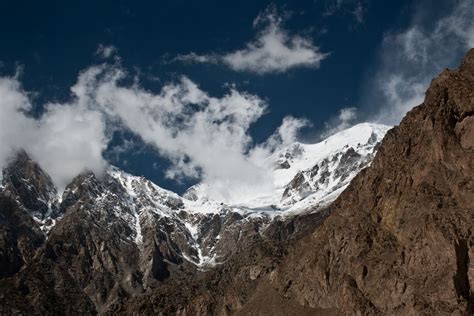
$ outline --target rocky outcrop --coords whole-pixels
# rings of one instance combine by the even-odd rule
[[[0,207],[2,211],[0,215],[0,278],[9,277],[18,272],[24,264],[30,262],[36,253],[37,249],[44,243],[45,237],[39,226],[29,215],[26,209],[13,197],[6,192],[0,192]]]
[[[349,184],[350,180],[358,173],[369,165],[372,160],[376,150],[378,142],[374,142],[373,137],[370,137],[365,145],[358,144],[357,152],[353,147],[348,147],[339,152],[332,154],[310,168],[305,170],[299,171],[285,188],[283,193],[281,202],[284,204],[293,204],[302,200],[312,194],[322,192],[328,196]],[[366,154],[361,154],[362,151]]]
[[[0,281],[0,314],[5,315],[92,315],[97,314],[97,310],[94,304],[77,283],[68,269],[48,260],[36,260],[26,266],[12,278],[4,279]]]
[[[15,160],[3,171],[3,180],[4,190],[18,197],[20,202],[34,218],[40,221],[48,217],[55,218],[59,216],[55,203],[57,196],[56,189],[51,179],[24,151],[20,151],[17,155]]]

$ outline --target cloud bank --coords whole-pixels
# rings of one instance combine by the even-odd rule
[[[0,166],[4,166],[17,150],[24,149],[49,173],[60,190],[76,175],[86,170],[91,170],[97,174],[101,174],[107,164],[102,155],[110,140],[111,131],[121,129],[131,131],[169,160],[172,165],[166,172],[167,177],[175,179],[186,178],[202,179],[211,188],[208,194],[213,198],[230,202],[247,197],[271,192],[273,184],[270,166],[265,165],[265,158],[275,150],[294,141],[298,130],[307,122],[293,118],[285,118],[281,126],[264,145],[254,145],[248,131],[250,126],[260,118],[268,108],[267,104],[257,96],[231,88],[221,97],[210,96],[185,76],[178,81],[164,85],[159,93],[148,92],[136,81],[129,85],[121,84],[128,76],[125,70],[118,66],[104,64],[91,67],[81,72],[76,83],[71,89],[71,101],[64,104],[49,103],[45,105],[45,112],[38,120],[27,115],[32,106],[27,93],[23,91],[17,77],[0,77],[0,140],[3,145],[0,150]]]
[[[431,18],[434,14],[432,2],[424,1],[419,4],[409,26],[401,31],[386,34],[380,49],[380,61],[377,72],[366,88],[368,91],[364,100],[368,107],[376,105],[379,110],[373,115],[372,120],[392,125],[398,123],[408,110],[423,102],[425,92],[431,80],[435,77],[446,67],[456,67],[468,49],[474,47],[474,6],[471,0],[453,0],[449,2],[450,10],[446,10],[440,18]]]
[[[193,52],[183,55],[178,55],[174,60],[186,62],[224,64],[235,71],[247,72],[259,74],[280,73],[296,68],[318,68],[322,60],[326,58],[329,54],[321,52],[318,46],[316,46],[310,38],[294,34],[291,34],[282,27],[283,22],[283,18],[278,15],[274,7],[270,7],[259,15],[254,21],[254,28],[260,29],[255,39],[246,44],[245,48],[222,54],[208,54],[200,55]]]

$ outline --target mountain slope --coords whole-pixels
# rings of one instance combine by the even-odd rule
[[[272,216],[299,213],[306,210],[311,205],[314,210],[315,203],[322,207],[326,206],[337,197],[359,171],[368,166],[372,160],[378,145],[390,127],[384,125],[372,123],[362,123],[337,133],[318,143],[312,144],[305,144],[296,142],[272,154],[266,161],[269,169],[273,169],[272,175],[274,188],[272,192],[258,196],[244,196],[236,203],[228,203],[221,201],[245,212],[263,212],[268,211]],[[187,191],[183,196],[201,202],[209,199],[207,192],[210,186],[205,183],[200,183]]]
[[[2,270],[0,283],[1,301],[7,312],[18,311],[25,313],[32,309],[42,313],[61,310],[106,313],[130,298],[161,289],[167,284],[201,278],[207,271],[224,264],[237,253],[266,240],[283,241],[300,237],[319,223],[327,214],[325,207],[335,198],[357,173],[371,162],[378,144],[388,127],[365,123],[341,132],[318,144],[293,144],[288,148],[268,158],[268,163],[275,167],[274,174],[277,189],[268,196],[238,204],[231,204],[210,199],[194,188],[182,197],[158,186],[146,179],[128,174],[114,167],[109,167],[100,178],[91,173],[79,174],[60,195],[48,175],[22,151],[3,172],[0,190],[0,247],[0,263]],[[37,276],[43,269],[49,270],[44,279]],[[18,304],[24,296],[30,304]],[[305,181],[294,181],[303,174]],[[305,213],[312,204],[311,215]]]

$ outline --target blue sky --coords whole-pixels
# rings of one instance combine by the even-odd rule
[[[432,77],[444,67],[454,67],[473,42],[473,3],[467,0],[421,1],[328,0],[298,1],[175,1],[66,1],[3,1],[0,5],[0,75],[16,79],[31,104],[28,114],[39,120],[51,103],[73,105],[71,87],[77,84],[79,74],[96,65],[105,64],[128,73],[120,79],[120,86],[137,87],[157,96],[163,88],[181,81],[183,75],[209,96],[221,100],[233,88],[245,98],[256,95],[265,106],[262,113],[251,112],[256,118],[243,130],[248,139],[239,141],[245,156],[257,144],[264,144],[278,129],[285,117],[291,116],[307,123],[305,127],[298,130],[298,140],[309,142],[360,121],[372,120],[395,125],[407,110],[421,101],[424,90]],[[108,161],[134,174],[143,175],[164,187],[180,192],[200,179],[206,167],[202,157],[193,157],[194,148],[177,155],[177,148],[161,147],[157,139],[144,139],[146,132],[124,122],[124,117],[105,119],[107,139],[104,155]],[[173,177],[170,169],[191,168],[188,174]],[[219,155],[219,151],[209,149],[208,156]],[[113,120],[120,122],[110,127]]]

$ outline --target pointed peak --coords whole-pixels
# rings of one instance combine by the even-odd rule
[[[19,149],[15,154],[11,156],[10,161],[7,167],[9,167],[13,165],[35,164],[35,163],[30,157],[26,151],[22,149]]]

